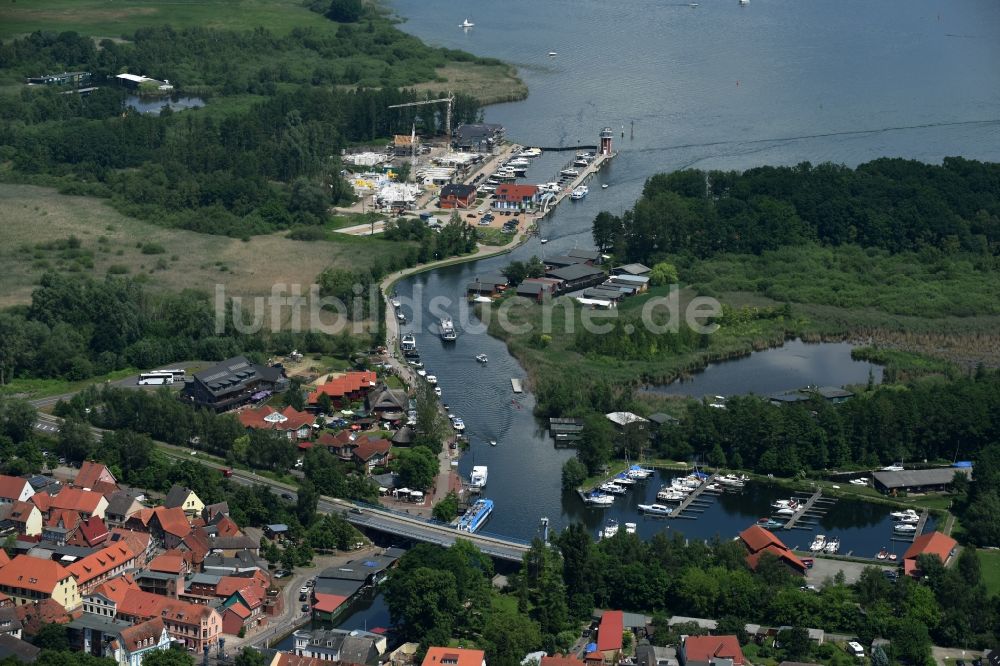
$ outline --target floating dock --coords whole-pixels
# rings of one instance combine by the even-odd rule
[[[797,522],[809,513],[815,503],[822,497],[822,490],[816,490],[806,501],[789,519],[782,529],[787,530],[794,529]]]
[[[693,512],[690,508],[697,498],[703,493],[719,474],[715,473],[706,479],[683,500],[666,518],[693,518],[693,516],[686,516],[682,515],[685,511],[690,510]]]
[[[523,384],[521,378],[511,378],[512,389],[515,394],[519,394],[523,393]]]
[[[579,175],[562,188],[552,197],[545,200],[544,208],[538,216],[539,219],[544,218],[562,202],[565,198],[569,196],[576,187],[586,183],[611,159],[617,155],[617,153],[599,153],[586,167],[582,167]]]

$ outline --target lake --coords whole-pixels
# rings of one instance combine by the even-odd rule
[[[534,238],[511,254],[416,275],[397,285],[401,296],[419,294],[424,325],[415,333],[429,373],[437,375],[445,403],[465,421],[473,445],[459,465],[463,475],[481,463],[491,468],[486,493],[497,505],[486,531],[531,538],[545,515],[555,530],[581,519],[594,534],[609,514],[634,515],[622,506],[603,512],[584,508],[575,494],[563,496],[559,470],[572,451],[555,448],[544,427],[532,417],[533,396],[511,394],[510,378],[527,376],[502,342],[461,328],[458,342],[444,347],[430,324],[438,320],[427,305],[433,297],[449,298],[454,318],[468,282],[517,260],[594,246],[589,227],[599,210],[620,213],[633,205],[650,174],[687,167],[731,169],[830,161],[852,165],[887,155],[937,162],[950,154],[1000,162],[1000,3],[990,0],[953,3],[942,0],[820,0],[804,3],[758,0],[743,8],[734,0],[699,5],[641,0],[626,3],[511,0],[457,7],[442,0],[391,0],[390,5],[405,21],[400,27],[428,42],[514,62],[531,91],[527,100],[486,108],[485,121],[504,124],[508,139],[527,145],[555,146],[594,142],[602,126],[614,127],[617,156],[597,177],[586,200],[564,203],[540,225],[546,246]],[[665,389],[699,393],[770,392],[812,383],[827,384],[867,381],[868,368],[845,361],[846,347],[791,345],[712,368],[690,382]],[[699,520],[641,521],[642,535],[669,528],[697,538],[731,537],[759,517],[754,491],[740,499],[720,498]],[[844,502],[829,513],[825,532],[844,533],[844,548],[870,552],[889,543],[882,507]],[[535,161],[527,176],[537,182],[551,180],[569,156],[548,152]],[[466,16],[477,26],[466,32],[457,27]],[[473,357],[482,352],[490,357],[484,368]],[[743,377],[712,387],[717,377]]]
[[[179,95],[162,97],[158,96],[143,96],[131,94],[125,97],[125,107],[134,107],[139,113],[154,115],[159,115],[164,108],[169,108],[174,112],[186,109],[203,107],[206,103],[202,98]]]
[[[710,364],[702,371],[683,381],[679,380],[667,385],[648,387],[649,391],[666,394],[699,397],[710,395],[728,396],[750,393],[764,395],[797,389],[810,385],[822,385],[843,386],[851,384],[867,384],[870,376],[876,384],[882,381],[883,367],[864,361],[851,359],[852,344],[844,342],[836,343],[805,343],[798,339],[785,342],[782,347],[755,352],[743,359]]]

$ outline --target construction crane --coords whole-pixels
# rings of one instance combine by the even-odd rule
[[[453,105],[455,97],[450,91],[449,96],[445,98],[407,103],[387,106],[388,109],[418,106],[440,103],[447,103],[446,112],[446,133],[449,150],[451,145],[451,122]]]

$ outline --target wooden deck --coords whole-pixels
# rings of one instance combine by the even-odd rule
[[[693,518],[693,516],[683,516],[684,512],[691,510],[691,506],[715,479],[720,474],[714,473],[686,497],[667,518]]]
[[[786,523],[782,529],[788,530],[793,529],[798,521],[809,513],[815,503],[822,495],[822,490],[818,490],[809,497],[799,510],[794,513]]]

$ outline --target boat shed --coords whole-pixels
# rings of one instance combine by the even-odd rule
[[[596,250],[586,250],[574,248],[566,252],[566,256],[578,259],[579,260],[584,263],[593,264],[600,263],[602,256],[600,252]]]
[[[611,284],[624,286],[633,288],[638,292],[644,291],[648,288],[649,278],[646,276],[635,276],[627,274],[619,274],[611,277],[609,281]]]
[[[956,472],[971,476],[971,468],[946,467],[929,469],[896,471],[877,471],[873,473],[874,487],[884,493],[944,491],[950,485]]]
[[[508,280],[505,276],[498,274],[488,274],[483,276],[477,276],[474,280],[469,282],[467,286],[467,294],[483,295],[488,296],[497,296],[507,288]]]
[[[623,275],[644,276],[650,274],[652,269],[642,264],[636,263],[631,263],[611,269],[611,273],[615,275]]]
[[[581,438],[584,425],[583,419],[579,418],[567,418],[551,417],[549,428],[550,433],[555,440],[557,445],[563,443],[567,444],[575,442]]]
[[[586,263],[583,259],[581,259],[567,255],[554,255],[556,256],[546,257],[543,261],[546,266],[550,268],[557,268]]]
[[[626,294],[619,289],[614,289],[603,286],[597,286],[584,291],[583,296],[587,298],[608,300],[613,302],[617,302],[624,298]]]
[[[560,291],[565,292],[588,288],[601,283],[605,278],[605,272],[599,268],[582,264],[576,264],[548,270],[544,276],[564,281]]]
[[[810,399],[810,395],[801,391],[795,390],[772,394],[767,399],[774,405],[781,405],[807,401]]]
[[[854,396],[852,392],[839,387],[827,386],[809,388],[809,392],[813,393],[827,401],[836,404],[842,403]]]

